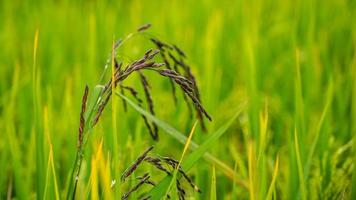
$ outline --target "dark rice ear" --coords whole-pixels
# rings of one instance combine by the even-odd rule
[[[173,170],[178,170],[178,171],[195,191],[201,193],[201,190],[194,184],[192,180],[184,171],[180,165],[178,161],[170,157],[156,157],[148,156],[148,153],[153,149],[153,145],[144,152],[136,160],[130,167],[125,170],[121,177],[122,184],[137,168],[144,161],[155,167],[157,169],[164,172],[168,175],[171,175]],[[156,186],[156,183],[150,180],[150,177],[148,173],[143,174],[145,175],[135,178],[140,181],[126,193],[122,197],[122,199],[126,199],[134,192],[135,192],[144,184],[150,185],[154,187]],[[178,178],[176,180],[176,185],[178,192],[179,199],[184,199],[186,194],[186,193],[180,182]],[[170,166],[172,169],[169,170],[162,165]],[[141,197],[147,198],[144,194]],[[167,195],[167,198],[170,199],[170,195]]]
[[[197,111],[198,113],[199,111],[201,115],[203,115],[211,121],[211,119],[210,115],[209,115],[201,104],[196,95],[196,94],[193,83],[191,81],[177,73],[177,72],[171,70],[167,70],[157,69],[159,70],[155,70],[162,75],[170,78],[174,80],[181,88],[190,98],[194,104]]]
[[[154,146],[150,146],[149,148],[142,153],[130,167],[125,170],[121,177],[121,182],[124,182],[126,178],[130,176],[144,160],[147,156],[148,153],[153,150]]]
[[[171,172],[166,168],[162,165],[162,162],[160,158],[154,157],[149,157],[149,156],[145,158],[145,161],[153,166],[159,170],[164,172],[168,175],[171,175]]]
[[[142,32],[150,28],[151,26],[151,24],[145,24],[141,26],[137,29],[138,32]]]
[[[134,88],[127,86],[122,86],[122,88],[128,90],[133,97],[135,98],[138,103],[138,106],[142,107],[142,103],[143,101],[138,97],[138,93]],[[154,136],[155,134],[154,131],[156,130],[152,129],[152,128],[145,115],[141,115],[142,119],[143,118],[145,125],[147,128],[150,134],[153,138],[154,140]],[[157,136],[156,138],[158,138]]]
[[[201,128],[203,132],[206,132],[207,130],[204,120],[203,116],[202,116],[201,112],[197,112],[199,111],[195,112],[197,113],[197,117],[200,122]]]
[[[139,182],[138,184],[137,184],[126,193],[123,196],[122,194],[121,200],[125,200],[128,199],[131,194],[136,191],[145,183],[149,180],[150,176],[148,173],[146,173]]]
[[[122,88],[129,91],[130,93],[140,105],[142,104],[142,100],[138,97],[138,93],[133,87],[121,85]]]
[[[174,81],[170,79],[170,82],[172,90],[172,95],[174,104],[177,105],[178,99],[177,101],[176,89],[174,83]]]
[[[183,57],[186,58],[186,56],[184,52],[179,48],[177,47],[179,46],[173,45],[173,47],[178,54]]]
[[[111,88],[108,90],[110,91],[106,96],[105,98],[104,96],[104,99],[100,104],[98,108],[97,112],[92,123],[92,126],[96,125],[98,123],[99,119],[100,118],[105,107],[110,99],[111,95],[112,95]]]
[[[150,38],[150,41],[155,44],[158,49],[162,51],[166,50],[164,49],[173,50],[173,47],[172,46],[161,41],[156,38]]]
[[[195,77],[191,72],[190,66],[185,63],[183,59],[181,59],[180,63],[185,67],[183,67],[185,70],[186,76],[193,84],[195,91],[197,97],[199,101],[201,101],[200,97],[200,93],[198,88],[197,85]]]
[[[186,191],[185,193],[185,191],[181,186],[179,179],[176,179],[176,186],[179,199],[180,200],[184,200],[185,198]]]
[[[172,168],[171,170],[178,170],[178,171],[184,178],[195,191],[201,193],[201,190],[196,186],[191,178],[184,172],[183,168],[179,165],[179,161],[176,160],[170,157],[153,157],[147,156],[145,159],[145,161],[149,163],[158,169],[170,175],[173,172],[170,172],[167,168],[163,167],[163,163],[164,163]],[[179,188],[182,189],[181,192],[184,191],[181,187],[180,182],[178,183],[180,184],[176,186],[178,187],[179,185]],[[184,198],[185,195],[182,195],[186,193],[185,192],[180,195]]]
[[[159,52],[160,54],[160,50],[154,49],[149,49],[149,50],[145,52],[144,57],[141,59],[148,61],[146,60],[150,60],[153,59]]]
[[[167,164],[171,166],[173,169],[177,169],[178,171],[186,180],[195,191],[201,193],[201,190],[194,184],[192,180],[184,171],[181,166],[180,166],[178,161],[170,157],[162,157],[161,159]]]
[[[154,110],[154,106],[152,97],[150,93],[150,87],[148,83],[147,79],[142,72],[139,72],[141,83],[143,87],[146,99],[147,104],[149,108],[149,112],[154,116],[155,114]],[[154,140],[158,140],[158,128],[156,124],[157,123],[152,122],[152,124],[153,130],[150,130],[150,133]]]
[[[80,148],[82,144],[83,140],[83,134],[85,122],[84,114],[86,110],[87,99],[89,91],[89,88],[86,84],[84,92],[82,99],[82,103],[80,115],[80,123],[78,133],[78,148]]]
[[[145,184],[155,187],[156,185],[157,184],[153,181],[148,179],[148,180],[145,181]],[[138,199],[143,200],[147,200],[151,198],[151,196],[146,196],[145,194],[141,194]],[[140,177],[136,177],[136,179],[140,180],[144,179],[145,176],[138,176]],[[170,195],[167,194],[167,199],[171,199]]]
[[[118,63],[115,57],[114,62],[115,70],[117,71],[121,71],[122,63],[123,62]],[[115,75],[117,73],[116,71]]]
[[[185,102],[188,109],[189,115],[189,116],[192,120],[193,116],[193,111],[191,105],[187,96],[183,91],[182,96],[183,94],[183,98]]]
[[[189,112],[189,116],[191,117],[193,116],[191,107],[187,97],[187,95],[192,99],[195,109],[197,112],[197,117],[201,122],[201,127],[204,132],[206,132],[206,128],[203,116],[204,114],[211,122],[211,118],[203,108],[201,105],[200,93],[194,76],[191,72],[190,66],[183,61],[186,57],[185,53],[176,45],[172,45],[172,48],[166,48],[166,51],[164,51],[165,44],[159,40],[151,39],[151,40],[158,48],[162,49],[160,54],[163,61],[166,63],[167,69],[173,71],[169,62],[166,56],[168,53],[168,57],[172,60],[173,64],[173,68],[177,75],[176,77],[179,75],[187,79],[190,83],[184,86],[180,84],[172,77],[170,77],[170,83],[175,82],[182,87],[184,101],[186,102]],[[176,102],[176,94],[174,86],[173,85],[173,90],[172,90],[175,102]],[[184,76],[179,73],[179,68],[183,69],[185,75]],[[184,88],[190,90],[192,87],[193,91],[192,92],[188,92],[184,90]],[[174,56],[178,53],[178,57]],[[174,50],[174,52],[171,51]],[[173,75],[173,73],[170,74]]]
[[[148,179],[145,183],[152,186],[156,186],[156,183],[153,181],[149,180]],[[143,176],[139,176],[135,178],[138,180],[141,180],[145,177]]]
[[[167,69],[171,70],[172,68],[169,61],[168,60],[166,56],[164,51],[160,51],[160,55],[163,61],[164,62]],[[177,98],[175,85],[173,80],[171,79],[169,79],[171,85],[172,91],[173,100],[175,104],[176,106],[177,104]]]

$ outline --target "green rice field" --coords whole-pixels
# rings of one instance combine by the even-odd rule
[[[311,199],[356,199],[356,0],[298,0],[294,1],[226,0],[117,1],[81,0],[0,0],[0,199],[209,199],[213,200],[264,199],[304,200]]]

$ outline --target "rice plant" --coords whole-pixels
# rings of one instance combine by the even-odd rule
[[[77,186],[84,156],[85,147],[91,131],[98,122],[105,108],[118,85],[122,91],[128,90],[141,106],[142,101],[138,96],[137,92],[134,87],[127,86],[123,85],[124,80],[130,76],[136,71],[140,78],[140,82],[144,90],[149,112],[154,116],[154,106],[150,92],[150,87],[147,79],[142,71],[147,70],[151,70],[156,72],[163,77],[168,77],[172,83],[176,83],[181,89],[186,101],[188,96],[197,112],[198,119],[203,123],[203,115],[210,120],[212,119],[205,110],[200,102],[198,88],[194,76],[190,71],[190,67],[184,63],[183,58],[185,56],[184,52],[177,47],[162,42],[155,38],[148,38],[159,48],[147,50],[141,58],[128,64],[124,68],[122,62],[116,59],[117,55],[116,51],[124,41],[131,39],[136,34],[140,34],[151,26],[148,24],[137,29],[137,32],[129,34],[124,40],[119,40],[113,45],[110,59],[104,69],[101,79],[103,79],[110,63],[112,67],[112,75],[105,85],[99,85],[95,87],[100,88],[91,97],[91,102],[89,102],[89,108],[87,111],[87,103],[89,92],[88,86],[86,86],[83,94],[78,135],[77,153],[72,173],[67,195],[67,199],[74,199],[76,195]],[[141,115],[150,134],[154,140],[158,140],[158,127],[154,121],[150,124],[145,115]],[[179,73],[177,67],[173,71],[164,53],[160,52],[168,52],[175,65],[182,67],[185,72],[185,76]],[[122,199],[127,199],[130,194],[135,191],[145,182],[150,179],[147,173],[139,184],[123,196]],[[147,152],[145,152],[127,173],[123,174],[122,179],[128,177],[146,156]],[[179,168],[173,159],[166,158],[162,160],[174,169]],[[184,192],[177,179],[177,186],[179,189],[179,195],[180,199],[184,199]],[[165,63],[154,62],[154,59],[159,52]],[[186,175],[182,169],[178,169],[189,182],[192,186],[192,180]],[[180,60],[171,54],[173,49],[180,56]],[[165,64],[168,69],[161,69]],[[176,99],[175,93],[175,89],[173,89],[174,93],[174,99]],[[125,108],[127,103],[123,100]],[[152,164],[162,162],[151,162]],[[204,130],[206,126],[202,126]],[[176,86],[172,84],[173,88]]]

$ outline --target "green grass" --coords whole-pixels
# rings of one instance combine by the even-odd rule
[[[94,102],[103,69],[112,49],[113,41],[124,37],[142,24],[151,23],[150,33],[183,49],[196,76],[203,104],[213,118],[213,122],[206,122],[208,133],[202,132],[198,124],[181,164],[203,193],[197,193],[182,181],[188,197],[203,199],[314,199],[356,199],[355,140],[356,122],[356,26],[353,20],[356,16],[356,2],[346,0],[332,0],[328,1],[302,0],[287,2],[282,0],[270,1],[216,1],[210,0],[184,1],[78,1],[60,0],[18,1],[2,0],[0,4],[0,45],[0,191],[0,199],[64,199],[70,189],[71,174],[76,155],[81,101],[84,87],[88,83],[92,95],[88,102]],[[172,100],[169,80],[158,78],[154,72],[147,72],[156,109],[156,117],[152,116],[128,98],[119,94],[113,96],[97,125],[91,130],[86,147],[77,190],[77,199],[116,199],[136,183],[132,178],[122,185],[119,180],[120,175],[149,145],[156,145],[153,154],[181,159],[188,135],[196,119],[190,119],[188,110],[179,91],[177,106]],[[127,62],[137,59],[149,48],[154,48],[140,36],[135,36],[121,47],[119,53],[122,59]],[[162,191],[164,195],[172,177],[161,174],[148,165],[138,167],[135,177],[148,170],[157,183],[157,187],[144,186],[136,196],[144,192]],[[152,140],[141,119],[141,113],[159,125],[160,142]],[[137,75],[126,80],[127,85],[138,85],[140,98],[144,98]],[[122,97],[128,102],[128,113],[123,112]],[[172,183],[169,193],[172,197],[177,197]],[[108,67],[107,74],[111,74],[112,66]]]

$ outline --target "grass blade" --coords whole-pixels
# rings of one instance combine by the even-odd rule
[[[250,141],[248,145],[248,165],[249,183],[249,192],[250,198],[251,200],[255,200],[257,194],[254,193],[256,192],[255,185],[255,160],[253,159],[254,157],[254,149],[252,141]]]
[[[34,125],[36,133],[36,166],[37,172],[36,170],[37,194],[39,199],[43,199],[43,194],[45,182],[45,176],[44,171],[45,173],[44,155],[43,148],[44,150],[43,141],[43,136],[41,130],[39,113],[40,107],[40,96],[39,77],[39,73],[37,63],[38,39],[39,41],[39,29],[37,29],[35,33],[33,47],[33,60],[32,77],[33,101]]]
[[[271,183],[267,194],[266,199],[268,200],[272,199],[272,195],[274,190],[275,190],[275,183],[278,175],[279,165],[279,157],[277,154],[277,158],[276,161],[273,175]]]
[[[306,189],[305,186],[306,186],[303,173],[304,173],[299,149],[299,145],[297,133],[297,132],[296,128],[294,133],[295,143],[295,150],[297,162],[298,172],[299,178],[300,192],[301,190],[302,199],[305,200],[307,199],[306,193]]]
[[[316,152],[316,147],[319,142],[321,135],[322,130],[321,130],[323,125],[330,106],[332,102],[333,94],[333,83],[331,79],[327,91],[327,96],[326,103],[323,110],[322,114],[318,122],[318,124],[314,139],[310,149],[304,171],[305,180],[308,181],[309,177],[309,173],[312,162],[314,156],[315,150]]]
[[[214,200],[218,199],[216,197],[216,177],[215,166],[213,166],[212,173],[211,189],[210,192],[210,200]]]

